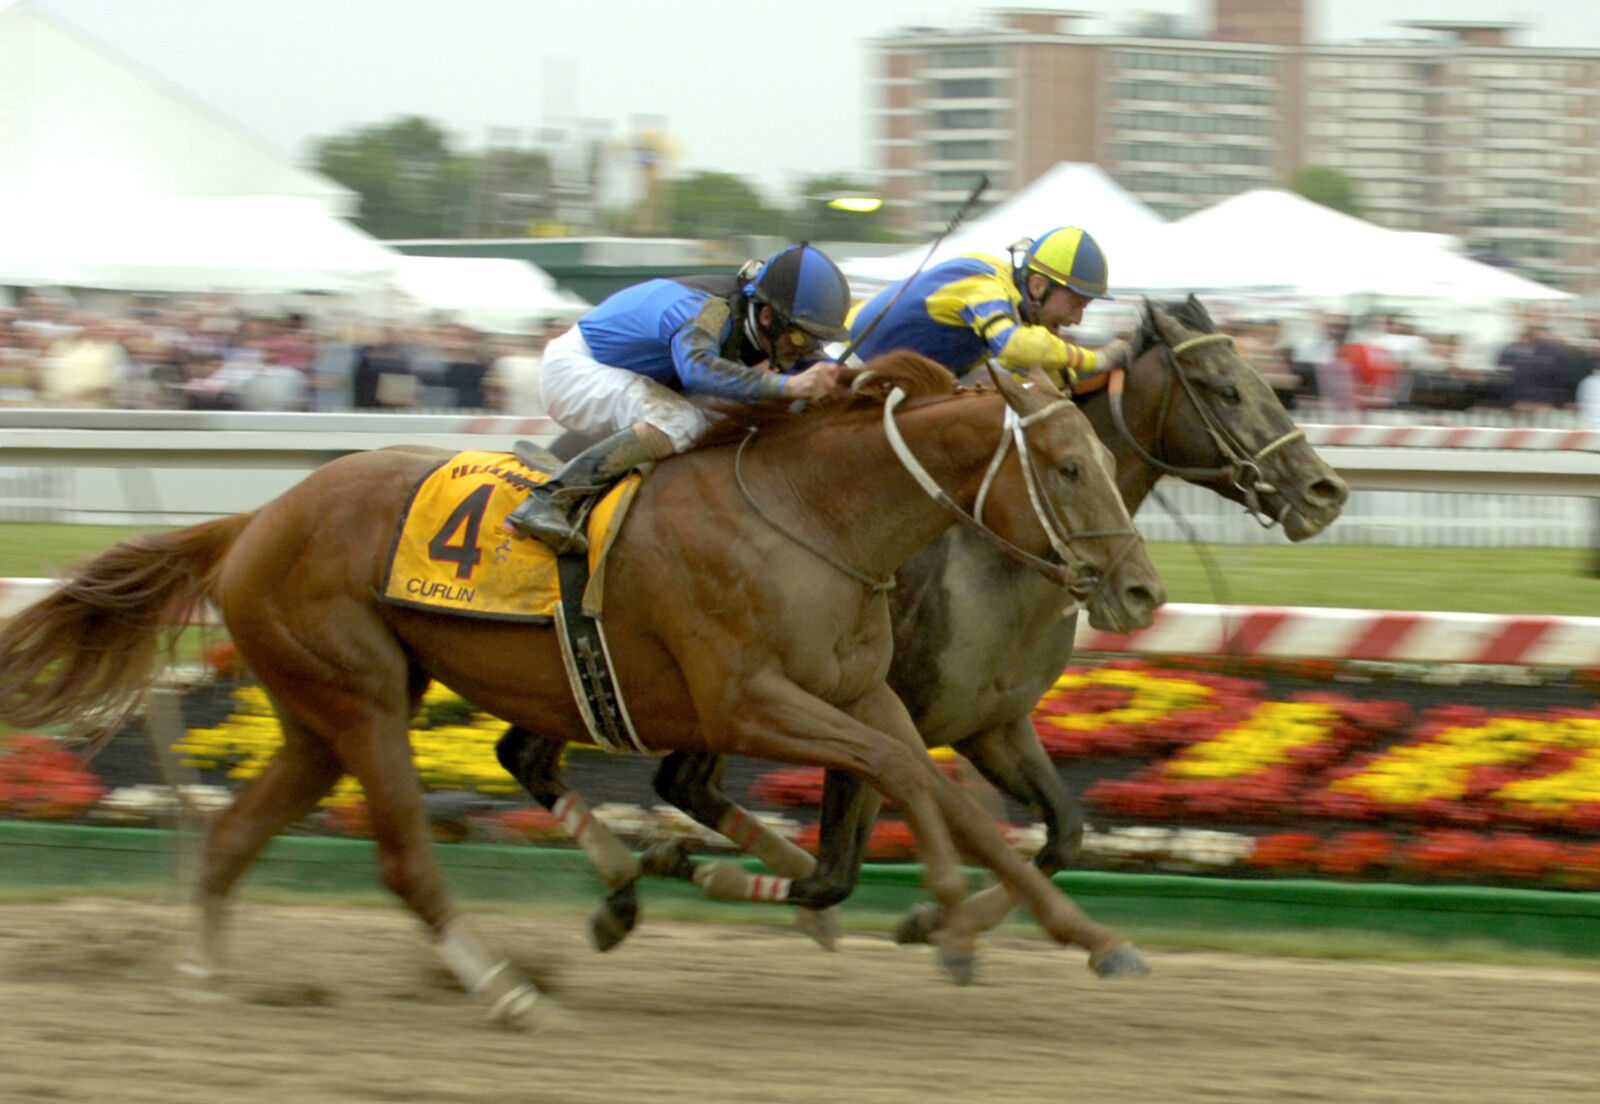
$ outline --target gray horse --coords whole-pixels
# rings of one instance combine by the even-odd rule
[[[890,599],[895,641],[888,684],[905,703],[928,747],[953,746],[999,791],[1037,812],[1048,832],[1034,862],[1049,875],[1076,862],[1084,823],[1080,807],[1040,743],[1030,713],[1070,661],[1078,612],[1073,598],[995,550],[970,531],[955,526],[899,569]],[[1107,388],[1079,398],[1080,407],[1116,458],[1117,484],[1131,514],[1164,474],[1180,477],[1242,504],[1265,525],[1278,524],[1295,542],[1316,535],[1337,517],[1349,490],[1305,440],[1270,387],[1216,329],[1204,307],[1193,298],[1146,309],[1132,365]],[[851,774],[829,771],[824,790],[821,839],[816,860],[733,803],[720,788],[721,756],[675,752],[664,759],[653,784],[660,796],[755,855],[782,878],[835,879],[840,899],[854,886],[880,798]],[[692,878],[696,867],[676,840],[650,849],[644,862],[647,873]],[[506,765],[536,798],[548,793],[559,751]],[[607,950],[627,934],[635,917],[610,914],[605,907],[590,922],[598,945]],[[940,920],[932,902],[909,913],[896,934],[904,941],[922,941]],[[973,903],[988,924],[998,923],[1011,909],[1010,899],[994,888]],[[802,926],[823,945],[831,945],[838,925],[830,913],[802,913]],[[764,886],[765,900],[783,900],[781,887]],[[967,965],[945,961],[960,978]]]

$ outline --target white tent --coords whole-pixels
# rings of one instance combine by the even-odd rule
[[[1127,244],[1142,240],[1152,228],[1162,225],[1162,218],[1116,183],[1097,164],[1062,162],[969,224],[957,228],[941,244],[929,263],[972,252],[1005,257],[1008,245],[1021,238],[1037,236],[1057,226],[1074,225],[1087,229],[1106,252],[1114,280]],[[842,259],[839,267],[853,283],[877,287],[906,277],[929,255],[925,246],[885,256]]]
[[[1154,292],[1174,290],[1279,294],[1309,300],[1366,295],[1387,300],[1426,300],[1458,302],[1556,300],[1570,298],[1564,293],[1452,252],[1434,236],[1398,232],[1327,208],[1288,191],[1263,189],[1242,193],[1187,217],[1152,229],[1112,266],[1114,290]]]
[[[303,291],[347,293],[379,288],[393,270],[398,256],[375,239],[328,212],[312,198],[290,196],[111,197],[92,204],[27,197],[0,204],[0,237],[8,246],[0,256],[0,283],[175,293],[218,292],[259,293]]]
[[[393,252],[339,217],[356,209],[356,193],[322,176],[296,167],[264,143],[100,45],[69,24],[21,0],[0,0],[0,242],[0,284],[42,285],[130,292],[347,292],[380,288],[393,267]]]
[[[393,287],[416,306],[449,315],[453,320],[480,331],[496,333],[533,333],[552,321],[576,317],[591,306],[580,298],[560,289],[548,274],[530,262],[508,258],[442,257],[398,255]]]
[[[0,0],[0,151],[0,202],[8,204],[20,196],[48,197],[61,202],[76,199],[86,206],[113,197],[260,195],[307,197],[335,214],[353,214],[358,201],[354,192],[319,174],[297,168],[266,143],[108,49],[68,23],[22,0]]]

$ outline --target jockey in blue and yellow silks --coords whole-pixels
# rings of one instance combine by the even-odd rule
[[[1127,363],[1131,347],[1120,339],[1094,351],[1060,338],[1057,330],[1078,323],[1088,302],[1107,295],[1108,266],[1100,247],[1085,230],[1065,226],[1013,246],[1013,260],[978,254],[950,258],[914,276],[896,301],[901,285],[893,285],[858,307],[848,319],[853,339],[867,333],[855,353],[864,360],[893,349],[913,349],[962,375],[991,358],[1015,374],[1024,375],[1035,365],[1044,369],[1058,386],[1079,393],[1104,385],[1109,368]],[[868,332],[873,320],[888,307],[888,313]]]

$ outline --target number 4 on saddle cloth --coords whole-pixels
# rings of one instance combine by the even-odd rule
[[[573,696],[596,745],[608,751],[645,752],[615,686],[601,624],[605,560],[643,476],[632,472],[600,498],[588,514],[588,556],[556,556],[542,541],[514,538],[501,524],[531,486],[550,476],[506,453],[469,450],[444,461],[419,482],[400,521],[393,549],[387,562],[381,596],[387,602],[474,617],[555,623]]]
[[[547,480],[550,474],[527,467],[510,453],[468,450],[446,460],[419,483],[405,512],[385,572],[382,599],[392,603],[485,618],[551,623],[559,596],[556,555],[540,541],[514,537],[500,524],[533,485]],[[602,604],[603,563],[642,477],[633,472],[603,496],[588,516],[588,583],[583,594],[583,611],[590,616],[599,616]]]

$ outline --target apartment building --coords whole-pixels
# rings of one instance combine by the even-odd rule
[[[1517,46],[1515,23],[1397,23],[1394,40],[1335,43],[1308,42],[1306,0],[1213,0],[1210,27],[1199,37],[1168,18],[1145,16],[1138,25],[1098,34],[1080,12],[997,10],[978,28],[911,28],[874,41],[877,161],[886,194],[909,228],[934,233],[946,223],[981,172],[991,177],[990,201],[1002,199],[1059,161],[1095,161],[1137,197],[1170,218],[1182,216],[1249,188],[1283,187],[1302,166],[1334,167],[1354,179],[1365,216],[1385,226],[1455,235],[1475,252],[1501,256],[1535,279],[1575,292],[1600,292],[1600,51]]]

